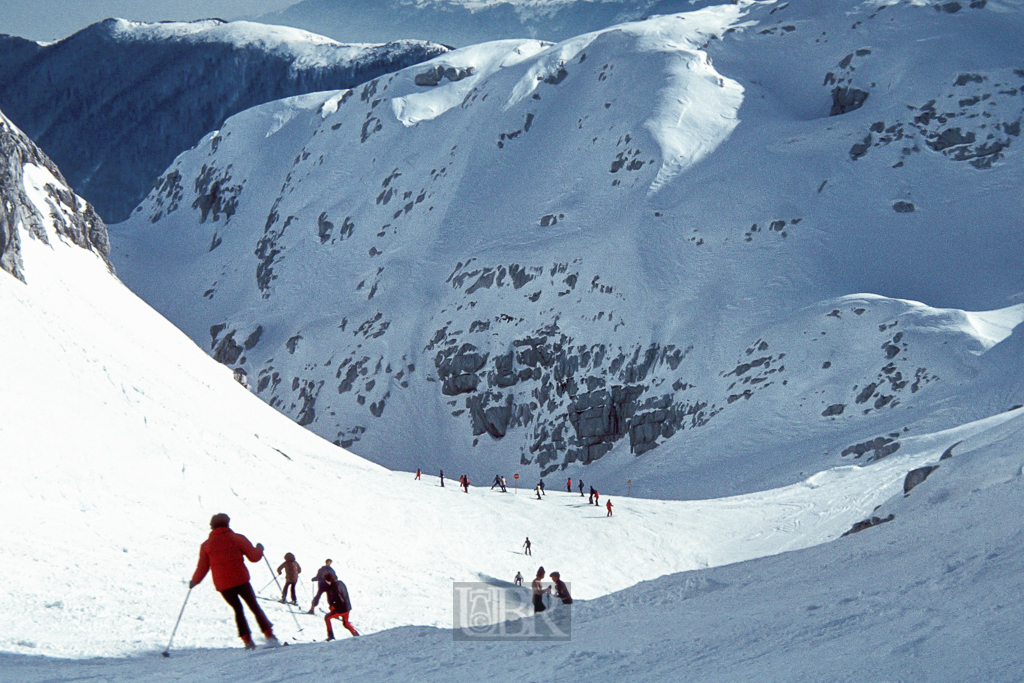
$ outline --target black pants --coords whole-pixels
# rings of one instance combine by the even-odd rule
[[[291,597],[293,602],[297,601],[296,594],[296,581],[285,582],[282,594],[282,600],[285,600],[289,587],[291,588]]]
[[[243,600],[255,617],[261,631],[265,634],[272,631],[272,624],[259,606],[254,592],[250,584],[246,583],[221,591],[222,596],[234,611],[239,636],[243,638],[251,634],[242,606]]]
[[[545,611],[546,607],[543,600],[543,595],[539,594],[535,594],[533,597],[533,604],[535,613],[539,613]]]

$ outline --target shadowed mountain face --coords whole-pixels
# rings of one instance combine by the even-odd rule
[[[8,36],[0,37],[0,108],[61,166],[74,189],[91,202],[108,221],[122,221],[151,188],[154,180],[178,155],[233,114],[260,103],[302,93],[348,87],[446,52],[442,46],[410,41],[379,45],[348,46],[297,30],[246,23],[226,23],[214,20],[188,23],[144,24],[111,19],[87,28],[59,42],[44,46]]]
[[[781,482],[839,463],[882,459],[900,450],[903,437],[998,412],[1022,401],[1021,367],[1005,349],[1020,347],[1023,236],[1019,230],[1024,77],[1013,49],[1023,22],[1016,6],[939,7],[790,2],[728,5],[632,23],[551,45],[528,40],[501,41],[459,50],[353,89],[271,103],[236,116],[169,167],[132,219],[114,228],[115,262],[125,281],[220,361],[247,375],[256,394],[316,433],[391,467],[468,471],[478,479],[514,468],[617,486],[631,477],[647,495],[715,496]]]

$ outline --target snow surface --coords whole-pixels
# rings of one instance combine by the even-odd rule
[[[818,471],[904,449],[904,440],[1000,413],[1024,401],[1019,304],[1024,288],[1020,141],[1024,77],[1014,71],[1024,13],[987,6],[952,13],[902,4],[881,9],[850,0],[829,4],[800,2],[732,4],[606,28],[555,44],[503,41],[465,48],[351,89],[274,102],[239,114],[175,162],[130,220],[112,228],[115,264],[126,283],[214,356],[246,373],[260,397],[330,441],[393,469],[454,467],[482,480],[513,467],[592,481],[610,492],[669,498],[708,498],[782,487]],[[870,93],[860,108],[830,117],[839,84]],[[464,78],[417,85],[437,67],[476,70]]]
[[[0,434],[4,456],[0,495],[8,521],[0,529],[8,578],[0,606],[0,673],[10,683],[84,680],[321,680],[334,676],[364,680],[561,680],[617,676],[637,680],[882,680],[1013,680],[1022,662],[1018,612],[1024,599],[1020,488],[1024,475],[1024,408],[951,430],[909,439],[899,454],[869,466],[835,468],[781,489],[706,501],[660,501],[615,497],[613,518],[552,486],[542,502],[516,490],[503,494],[474,485],[468,493],[380,468],[324,442],[262,403],[109,274],[104,261],[50,231],[47,245],[20,228],[27,282],[0,277],[0,347],[17,361],[0,365]],[[301,597],[322,556],[330,555],[353,596],[353,620],[365,637],[324,644],[320,618],[294,616],[266,601],[277,634],[294,647],[251,654],[240,650],[227,609],[206,580],[189,597],[170,659],[161,659],[210,513],[227,510],[235,529],[266,545],[275,565],[288,550],[304,564]],[[453,581],[478,580],[507,588],[515,570],[528,576],[539,563],[569,579],[576,597],[570,643],[457,643],[452,640],[448,595]],[[846,539],[833,540],[854,521],[893,510],[896,520]],[[927,464],[940,467],[907,498],[898,497],[906,471]],[[260,562],[250,566],[253,586],[272,597],[267,574]],[[1007,326],[1020,314],[1019,307],[984,317]],[[519,543],[529,534],[535,555],[523,557]],[[38,167],[29,166],[27,188],[40,181]]]
[[[308,579],[325,556],[331,556],[353,595],[355,624],[367,633],[409,624],[450,626],[451,615],[443,599],[454,580],[509,581],[517,570],[529,575],[537,563],[561,570],[580,599],[591,599],[664,574],[745,560],[831,541],[899,491],[907,470],[938,460],[946,442],[991,427],[990,422],[952,436],[909,439],[901,454],[870,467],[840,467],[779,489],[708,501],[654,501],[613,496],[614,518],[549,480],[549,493],[539,502],[526,490],[499,494],[477,480],[466,496],[451,479],[443,490],[430,472],[418,483],[407,472],[388,472],[314,437],[245,391],[231,376],[118,283],[95,256],[51,234],[51,247],[23,234],[28,287],[10,277],[0,280],[0,295],[7,320],[0,342],[21,361],[4,366],[3,386],[21,388],[0,393],[0,412],[9,417],[0,428],[7,458],[0,496],[21,521],[0,528],[10,573],[25,579],[0,602],[0,650],[72,657],[150,652],[161,646],[179,589],[190,574],[207,518],[216,511],[229,511],[237,530],[266,545],[276,567],[285,552],[295,552]],[[234,645],[227,612],[207,581],[189,603],[189,617],[177,636],[180,647]],[[315,624],[302,634],[284,612],[273,615],[281,636],[302,642],[319,635]],[[262,564],[250,568],[256,589],[270,581]],[[529,535],[534,544],[533,558],[523,557],[520,544]]]

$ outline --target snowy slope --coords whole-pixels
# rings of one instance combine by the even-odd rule
[[[878,512],[890,521],[826,545],[749,562],[662,577],[615,594],[573,604],[571,642],[454,643],[451,631],[427,627],[408,627],[330,643],[305,644],[251,655],[234,650],[176,648],[169,659],[161,659],[156,650],[127,657],[83,661],[0,653],[0,669],[11,683],[78,681],[85,675],[106,680],[188,681],[323,680],[335,677],[368,681],[565,681],[587,679],[756,681],[1016,681],[1024,660],[1020,652],[1021,622],[1014,616],[1024,604],[1024,549],[1021,532],[1022,415],[1020,411],[935,437],[932,444],[952,446],[928,479]],[[195,629],[199,611],[190,603],[182,629]],[[97,626],[106,631],[123,629],[124,619],[114,618]],[[365,599],[352,618],[374,611],[377,601]],[[174,615],[163,617],[169,627]]]
[[[304,0],[286,8],[261,14],[257,20],[314,30],[339,40],[392,40],[398,37],[427,39],[448,45],[463,46],[506,38],[527,37],[558,41],[586,32],[653,15],[687,11],[715,3],[704,0]]]
[[[15,362],[0,369],[0,440],[5,444],[0,496],[10,520],[0,528],[9,588],[0,599],[0,651],[73,657],[146,653],[162,647],[211,513],[228,510],[236,529],[265,544],[276,563],[286,551],[295,552],[309,577],[324,555],[331,556],[352,591],[359,628],[368,633],[407,624],[450,626],[447,599],[453,580],[507,581],[519,570],[528,575],[538,562],[563,571],[580,599],[591,599],[667,573],[746,560],[832,541],[899,492],[908,470],[940,462],[951,441],[983,438],[1017,415],[1007,414],[945,434],[909,438],[899,454],[867,467],[839,467],[777,489],[709,501],[656,501],[614,496],[615,517],[586,506],[581,497],[551,490],[541,502],[518,490],[504,494],[474,486],[469,494],[400,472],[389,472],[325,442],[265,405],[112,276],[101,254],[71,238],[74,215],[55,213],[47,191],[74,197],[55,173],[39,171],[51,162],[30,155],[31,143],[5,120],[2,140],[23,165],[4,176],[4,186],[23,190],[0,198],[4,205],[20,204],[18,232],[23,280],[4,273],[0,281],[0,308],[5,315],[0,344]],[[206,582],[193,597],[177,643],[185,648],[236,645],[225,606]],[[302,629],[283,611],[268,603],[279,634],[298,643],[321,637],[314,619]],[[263,564],[251,568],[255,588],[271,583]],[[518,550],[528,534],[535,545],[529,560]]]
[[[297,29],[244,22],[206,21],[149,23],[110,19],[84,29],[63,40],[45,45],[6,36],[0,38],[0,107],[60,165],[72,183],[108,221],[123,220],[152,187],[153,181],[172,160],[229,116],[256,104],[300,93],[347,87],[445,52],[439,45],[404,40],[384,45],[344,44]]]
[[[717,496],[778,486],[840,463],[884,457],[905,446],[905,438],[996,414],[1024,401],[1020,364],[1004,348],[1019,349],[1024,284],[1019,126],[1024,110],[1016,40],[1023,26],[1019,5],[1005,2],[941,11],[920,2],[885,6],[846,1],[827,6],[805,2],[724,5],[615,27],[550,45],[533,41],[502,41],[466,48],[354,89],[278,101],[239,114],[175,162],[130,220],[114,227],[115,262],[125,282],[219,360],[246,373],[258,396],[324,437],[388,467],[458,468],[481,478],[518,466],[533,473],[581,476],[617,493],[628,488],[664,497]]]

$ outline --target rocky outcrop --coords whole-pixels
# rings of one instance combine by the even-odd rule
[[[78,245],[95,253],[113,270],[108,260],[109,244],[106,227],[91,205],[77,197],[68,186],[57,166],[27,137],[0,112],[0,269],[20,279],[25,280],[20,248],[21,232],[49,244],[48,229]],[[33,167],[40,170],[29,182],[26,178],[26,167]],[[25,182],[33,183],[31,197]]]

